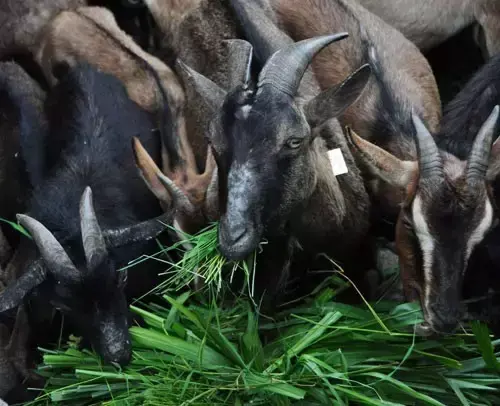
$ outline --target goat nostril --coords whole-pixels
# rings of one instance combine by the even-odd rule
[[[242,225],[243,226],[238,226],[231,229],[229,233],[230,241],[234,244],[238,242],[244,237],[247,232],[247,227]]]

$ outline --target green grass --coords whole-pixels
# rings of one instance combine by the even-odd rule
[[[202,283],[202,290],[208,293],[217,295],[220,291],[226,277],[231,282],[236,273],[243,272],[245,287],[251,299],[253,297],[254,289],[254,280],[257,251],[252,254],[244,261],[227,261],[220,252],[217,246],[218,242],[218,234],[217,223],[213,223],[195,235],[186,234],[184,239],[169,247],[160,246],[160,250],[157,254],[150,256],[142,256],[123,269],[132,268],[139,263],[146,261],[153,260],[162,262],[169,269],[162,274],[163,282],[150,293],[163,293],[182,290],[188,287],[193,287],[197,276]],[[181,259],[177,262],[172,261],[169,254],[174,252],[181,253]],[[188,250],[183,247],[187,245],[195,248]]]
[[[356,306],[335,302],[335,295],[347,287],[344,279],[334,276],[294,308],[283,310],[271,319],[257,314],[253,301],[240,297],[225,305],[223,279],[238,271],[249,272],[251,265],[230,264],[225,274],[226,265],[216,250],[216,235],[213,227],[188,240],[195,246],[175,267],[179,274],[168,274],[162,289],[170,288],[170,293],[161,295],[161,304],[143,301],[130,307],[145,320],[145,327],[134,326],[130,330],[133,342],[133,360],[123,371],[103,364],[94,353],[79,349],[75,342],[57,351],[43,350],[43,362],[37,370],[48,379],[46,387],[34,404],[177,405],[419,405],[500,405],[499,340],[492,341],[485,326],[475,322],[469,331],[436,339],[425,339],[414,336],[414,327],[423,320],[418,304],[399,304],[388,302],[366,303]],[[187,292],[179,294],[177,289],[193,280],[193,270],[197,266],[207,285],[217,288],[218,295]]]

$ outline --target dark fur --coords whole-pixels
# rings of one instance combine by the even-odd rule
[[[440,148],[451,153],[461,159],[467,159],[470,153],[471,147],[479,129],[488,117],[495,105],[500,103],[500,54],[497,54],[488,61],[469,81],[454,99],[445,107],[440,131],[436,136],[436,140]]]
[[[2,195],[0,202],[0,217],[8,220],[15,221],[15,214],[25,209],[28,190],[28,181],[20,154],[20,133],[28,128],[35,117],[41,116],[45,94],[33,79],[15,63],[5,62],[0,64],[0,188]],[[10,245],[15,246],[19,239],[19,233],[4,224],[2,228]],[[44,126],[43,121],[39,125]]]

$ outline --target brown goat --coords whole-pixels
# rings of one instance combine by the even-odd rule
[[[476,40],[482,49],[484,56],[488,58],[500,51],[500,3],[496,0],[421,0],[417,1],[411,0],[357,0],[366,8],[399,30],[422,50],[427,50],[438,45],[472,23],[477,23],[475,32]]]

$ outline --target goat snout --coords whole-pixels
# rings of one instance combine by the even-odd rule
[[[127,318],[120,318],[109,320],[101,324],[99,345],[100,352],[105,362],[125,366],[130,362],[132,349],[131,340],[128,329]]]
[[[259,241],[259,237],[258,233],[254,227],[248,223],[231,223],[221,222],[219,229],[219,247],[223,255],[230,260],[243,260],[254,251],[257,246]]]
[[[115,342],[109,344],[107,349],[103,353],[103,357],[105,362],[112,364],[117,364],[121,366],[125,366],[130,363],[131,357],[131,343],[129,338],[125,339],[126,340]]]
[[[437,333],[452,333],[457,327],[464,312],[463,306],[457,301],[438,300],[436,303],[430,306],[429,313],[427,317],[430,328]]]

